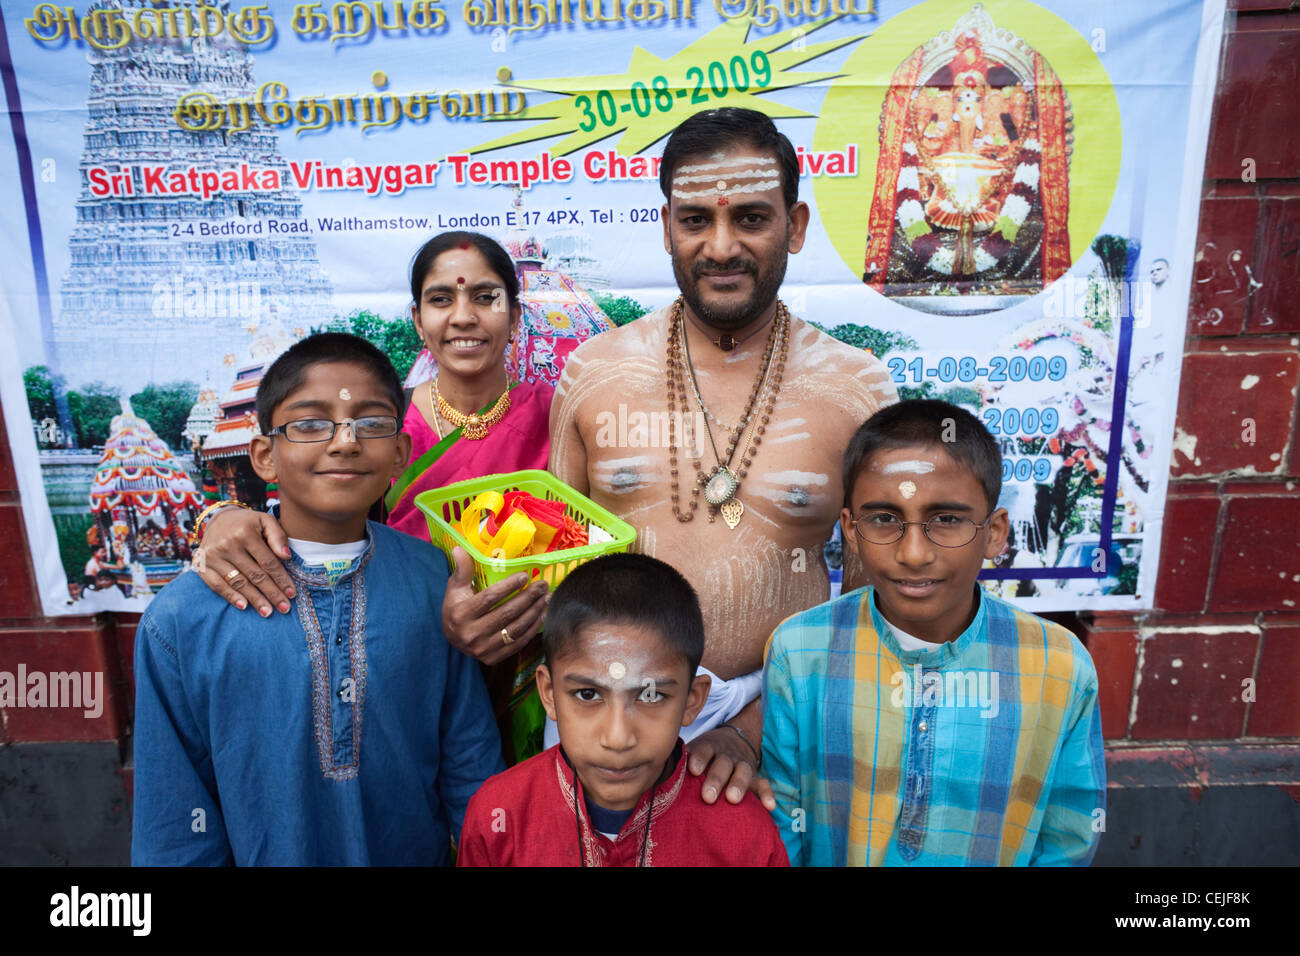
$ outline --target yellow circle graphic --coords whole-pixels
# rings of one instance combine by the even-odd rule
[[[568,328],[571,324],[571,319],[566,313],[560,310],[551,310],[546,316],[549,322],[554,328],[561,329]]]
[[[814,149],[822,153],[858,144],[858,176],[814,178],[814,192],[824,229],[849,270],[892,299],[928,311],[953,311],[941,297],[965,296],[992,304],[963,311],[991,311],[1016,303],[1050,285],[1084,254],[1101,227],[1114,197],[1122,153],[1121,117],[1113,85],[1090,42],[1061,17],[1026,0],[929,0],[891,18],[858,46],[827,93],[814,136]]]

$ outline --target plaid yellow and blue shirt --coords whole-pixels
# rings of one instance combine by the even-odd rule
[[[1085,649],[1069,631],[986,594],[981,587],[979,609],[970,626],[954,641],[930,649],[904,650],[876,607],[869,587],[790,617],[775,630],[769,646],[764,676],[763,766],[779,804],[774,815],[793,865],[1085,865],[1091,860],[1104,825],[1105,772],[1095,669]]]

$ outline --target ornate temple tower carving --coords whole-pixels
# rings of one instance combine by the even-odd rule
[[[302,208],[274,130],[257,120],[249,131],[189,131],[178,126],[173,115],[180,96],[199,87],[226,101],[255,94],[254,56],[224,32],[216,37],[135,39],[118,50],[92,50],[87,56],[91,67],[75,226],[69,240],[70,266],[62,281],[54,335],[62,370],[73,387],[94,379],[125,387],[189,377],[197,378],[244,336],[242,328],[273,310],[290,326],[310,327],[333,315],[332,286],[318,260],[315,241],[309,233],[270,233],[265,222],[302,220]],[[221,170],[239,167],[241,163],[280,170],[279,190],[201,195],[150,195],[144,186],[145,169],[165,165],[168,175],[195,167]],[[140,9],[199,7],[199,0],[102,0],[97,6],[120,8],[128,18]],[[131,194],[96,195],[89,175],[96,168],[100,177],[126,174]],[[236,224],[225,234],[210,227]],[[204,1],[224,11],[229,4]]]

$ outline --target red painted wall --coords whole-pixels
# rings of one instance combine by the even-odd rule
[[[1300,85],[1300,3],[1283,0],[1232,0],[1211,129],[1159,575],[1153,612],[1142,614],[1099,613],[1085,617],[1085,636],[1101,678],[1104,733],[1109,740],[1133,742],[1222,740],[1266,744],[1300,736],[1300,434],[1296,401],[1300,376],[1300,100],[1289,93]]]
[[[43,617],[28,544],[11,453],[3,418],[0,414],[0,542],[5,542],[0,551],[0,670],[15,674],[21,663],[30,671],[104,671],[106,702],[98,718],[86,718],[82,709],[45,707],[0,708],[0,745],[21,742],[74,741],[124,741],[130,724],[132,646],[137,615],[102,614],[91,617]]]

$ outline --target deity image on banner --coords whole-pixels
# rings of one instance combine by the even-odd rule
[[[930,313],[976,314],[1007,308],[1039,292],[1066,272],[1072,263],[1069,239],[1069,170],[1074,138],[1072,106],[1060,79],[1044,57],[1009,30],[998,26],[978,3],[948,31],[917,47],[894,71],[879,122],[880,148],[865,251],[863,282],[896,301]]]

